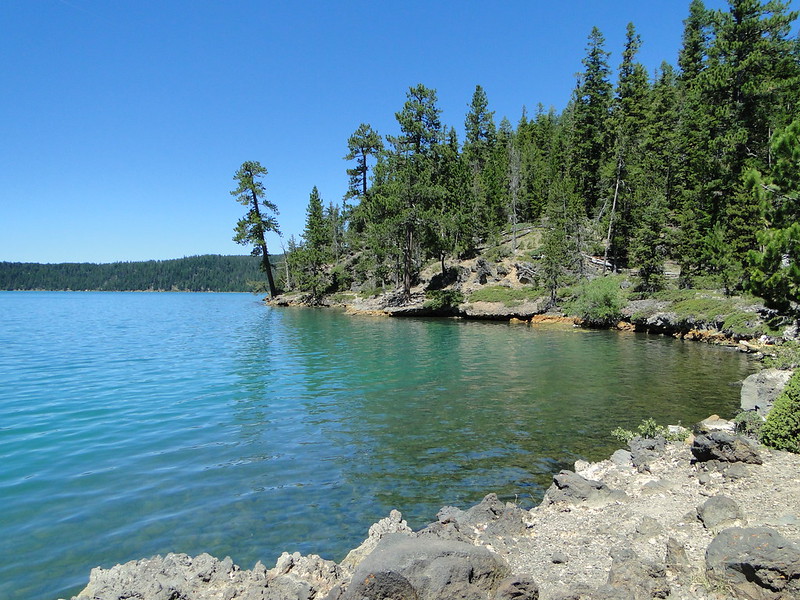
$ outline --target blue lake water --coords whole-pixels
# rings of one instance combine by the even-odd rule
[[[87,582],[90,569],[171,551],[229,556],[245,569],[260,560],[270,567],[282,551],[299,551],[339,560],[365,537],[369,525],[397,507],[415,528],[432,521],[441,505],[470,506],[491,491],[529,507],[538,502],[555,472],[581,458],[602,459],[618,446],[609,433],[617,424],[631,428],[650,415],[663,423],[693,423],[713,413],[732,417],[738,404],[739,382],[754,369],[748,358],[734,351],[656,336],[513,326],[497,323],[352,317],[331,310],[271,309],[249,294],[0,292],[0,599],[51,600],[77,593]]]

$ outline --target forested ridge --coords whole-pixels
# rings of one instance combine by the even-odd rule
[[[207,291],[230,292],[250,291],[252,287],[249,283],[260,279],[259,260],[251,256],[202,255],[170,260],[155,260],[138,262],[41,264],[35,263],[0,262],[0,290],[54,290],[143,291]]]
[[[623,271],[636,276],[636,288],[644,295],[665,287],[665,263],[675,264],[681,288],[713,285],[730,293],[755,292],[782,311],[797,307],[800,284],[800,224],[800,42],[792,29],[798,16],[785,1],[729,0],[729,10],[708,10],[700,0],[689,3],[676,64],[665,62],[652,74],[636,58],[643,41],[631,22],[623,49],[613,56],[597,27],[589,33],[586,51],[571,99],[562,112],[538,106],[531,114],[524,107],[516,125],[504,118],[497,123],[485,90],[478,84],[466,111],[463,142],[453,127],[443,124],[435,90],[422,84],[411,87],[396,116],[397,131],[382,135],[363,122],[347,141],[349,189],[341,204],[324,203],[316,187],[310,191],[306,224],[300,239],[289,238],[286,268],[280,271],[283,289],[304,291],[312,301],[326,294],[352,289],[397,289],[406,300],[422,268],[436,261],[445,275],[451,263],[496,248],[501,237],[510,237],[516,253],[516,233],[524,227],[538,231],[536,246],[524,249],[536,275],[530,284],[555,300],[559,290],[589,277],[592,263],[607,273]]]

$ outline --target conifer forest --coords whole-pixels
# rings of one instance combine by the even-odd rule
[[[527,249],[536,273],[534,285],[555,299],[558,288],[586,279],[589,260],[609,273],[623,271],[634,274],[638,290],[647,295],[665,286],[665,264],[678,273],[677,285],[688,288],[711,283],[731,294],[753,292],[780,310],[796,309],[800,296],[800,47],[795,25],[798,14],[778,0],[729,0],[728,10],[707,10],[701,0],[694,0],[688,5],[681,45],[674,63],[666,61],[652,74],[636,59],[642,41],[633,23],[628,25],[624,47],[611,52],[597,27],[588,34],[585,53],[570,101],[561,113],[540,105],[531,111],[523,108],[516,123],[496,118],[484,88],[477,84],[471,99],[465,99],[464,139],[459,139],[455,128],[442,122],[435,88],[414,84],[399,101],[394,132],[378,132],[368,123],[359,124],[346,142],[349,188],[344,198],[324,203],[316,187],[310,190],[305,228],[300,239],[289,238],[279,280],[284,289],[306,291],[311,298],[353,288],[394,289],[407,298],[422,267],[436,262],[445,276],[452,262],[481,253],[525,229],[539,231],[537,247]]]

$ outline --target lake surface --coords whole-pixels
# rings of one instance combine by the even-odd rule
[[[368,526],[397,508],[415,529],[433,520],[441,505],[469,507],[491,491],[530,508],[540,500],[554,473],[580,458],[605,459],[619,444],[608,434],[617,424],[631,428],[650,415],[662,423],[693,423],[713,413],[732,417],[738,405],[739,382],[754,369],[745,354],[701,344],[630,333],[533,328],[496,323],[354,317],[328,310],[267,308],[250,294],[0,292],[0,599],[51,600],[77,593],[87,582],[90,569],[171,551],[229,556],[244,569],[261,560],[270,568],[282,551],[313,553],[338,561],[366,536]]]

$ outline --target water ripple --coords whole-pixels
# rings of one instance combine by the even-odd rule
[[[171,551],[228,555],[245,567],[274,561],[282,550],[312,552],[338,560],[365,536],[368,525],[398,507],[415,527],[426,523],[445,504],[468,506],[490,491],[528,506],[538,501],[553,472],[580,457],[600,458],[614,447],[608,431],[617,424],[630,427],[651,414],[661,421],[692,421],[735,406],[739,382],[751,369],[744,356],[668,339],[599,332],[564,332],[445,320],[356,319],[331,311],[269,309],[244,294],[10,293],[0,293],[0,465],[0,599],[51,600],[77,592],[93,568]]]

